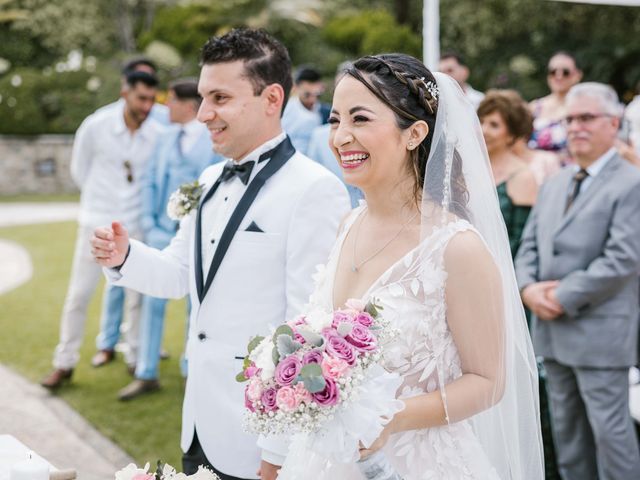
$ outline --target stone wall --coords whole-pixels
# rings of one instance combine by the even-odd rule
[[[24,194],[44,194],[69,193],[78,191],[70,176],[70,163],[73,139],[73,135],[14,136],[6,135],[0,135],[0,196]]]

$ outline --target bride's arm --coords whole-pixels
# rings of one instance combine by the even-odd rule
[[[481,239],[474,232],[465,232],[455,236],[450,242],[445,253],[445,267],[448,276],[446,287],[447,321],[461,359],[462,376],[447,385],[442,393],[437,391],[404,400],[406,408],[395,416],[388,426],[389,433],[440,426],[467,418],[488,408],[500,400],[504,390],[504,311],[501,276],[493,259]]]

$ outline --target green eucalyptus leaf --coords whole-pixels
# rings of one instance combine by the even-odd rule
[[[275,365],[277,366],[280,360],[280,356],[277,347],[274,346],[272,350],[272,359]]]
[[[240,383],[247,381],[248,379],[245,375],[244,370],[236,375],[235,380]]]
[[[253,350],[257,347],[264,338],[263,336],[256,336],[251,339],[251,340],[248,345],[248,353],[251,354]]]
[[[294,337],[294,333],[291,327],[285,324],[278,326],[273,335],[273,343],[276,344],[278,336],[283,335],[287,335],[291,337]]]
[[[251,365],[251,361],[249,358],[249,356],[246,356],[243,361],[243,369],[246,370]]]
[[[298,333],[304,338],[307,343],[316,347],[322,347],[324,344],[324,340],[322,336],[316,333],[309,330],[302,329],[298,329]]]
[[[305,388],[311,393],[316,393],[320,392],[325,389],[326,385],[326,380],[322,377],[310,377],[303,380]]]
[[[302,348],[302,343],[295,341],[290,335],[282,334],[277,337],[276,342],[276,346],[281,358],[292,354],[301,348]]]

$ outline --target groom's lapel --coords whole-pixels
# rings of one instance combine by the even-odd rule
[[[205,283],[201,284],[203,275],[201,253],[201,225],[200,221],[202,205],[213,195],[213,190],[218,188],[215,183],[201,204],[198,214],[196,225],[196,284],[198,291],[198,297],[201,304],[209,289],[240,224],[266,181],[280,169],[296,152],[288,136],[272,150],[262,155],[261,158],[270,158],[269,162],[260,171],[250,183],[231,216],[220,238],[211,263]]]

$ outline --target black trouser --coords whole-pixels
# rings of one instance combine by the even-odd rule
[[[225,474],[216,469],[208,460],[200,444],[196,431],[194,431],[194,435],[191,446],[187,452],[183,454],[182,458],[183,472],[188,475],[195,474],[197,471],[200,465],[204,466],[210,469],[219,476],[221,480],[247,480]]]

